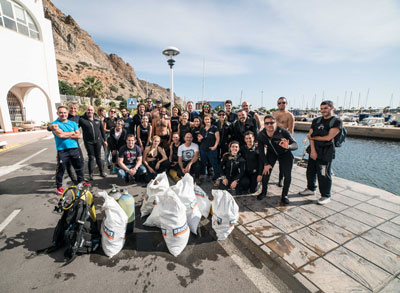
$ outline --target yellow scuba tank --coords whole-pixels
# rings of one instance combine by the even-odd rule
[[[128,193],[127,189],[126,191],[125,189],[120,197],[119,196],[118,202],[122,209],[124,210],[128,217],[128,223],[130,223],[134,221],[135,219],[135,201],[132,195]]]

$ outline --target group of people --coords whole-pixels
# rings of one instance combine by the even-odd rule
[[[99,108],[96,115],[93,106],[88,106],[84,115],[77,116],[78,104],[58,107],[58,119],[49,125],[49,130],[54,132],[57,150],[57,194],[63,194],[62,179],[66,169],[72,181],[83,181],[83,157],[78,141],[81,136],[80,127],[88,157],[88,179],[93,181],[94,162],[96,162],[101,176],[107,177],[101,156],[103,148],[106,164],[112,173],[129,183],[136,181],[147,183],[158,174],[165,171],[175,180],[180,180],[187,172],[194,176],[196,184],[201,184],[207,174],[211,177],[215,188],[226,189],[236,194],[254,193],[262,185],[261,193],[256,197],[260,200],[266,197],[270,175],[275,163],[279,162],[279,185],[282,189],[281,204],[290,204],[288,195],[294,158],[292,152],[299,147],[293,136],[294,128],[294,117],[287,109],[287,99],[281,96],[277,102],[278,110],[263,118],[264,128],[258,114],[250,110],[249,105],[245,100],[236,114],[232,110],[232,101],[228,100],[224,103],[225,107],[214,114],[211,105],[207,102],[203,104],[201,112],[195,111],[193,102],[188,102],[186,110],[183,114],[177,106],[172,107],[172,114],[168,115],[167,105],[163,105],[161,100],[157,100],[154,106],[151,98],[137,105],[137,114],[130,118],[128,109],[122,109],[119,117],[115,108],[110,109],[108,115],[104,108]],[[331,175],[331,163],[334,156],[333,139],[342,127],[340,119],[335,119],[334,124],[328,122],[333,118],[333,102],[324,100],[321,104],[322,119],[313,121],[308,137],[310,143],[307,176],[307,189],[300,194],[306,195],[315,193],[317,178],[322,196],[319,203],[324,204],[329,201],[332,182]],[[75,169],[76,177],[71,170]]]

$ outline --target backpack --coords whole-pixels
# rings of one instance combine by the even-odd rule
[[[60,248],[66,244],[66,250],[64,251],[64,255],[68,263],[72,262],[77,255],[89,253],[95,251],[100,244],[101,237],[97,227],[97,222],[91,218],[89,211],[93,208],[93,200],[88,201],[89,195],[92,196],[89,190],[89,186],[78,185],[69,188],[65,190],[56,209],[59,211],[64,210],[61,218],[57,224],[53,236],[53,250]],[[64,198],[67,193],[72,193],[72,202],[66,206]]]
[[[337,147],[341,147],[341,146],[345,141],[347,135],[347,131],[343,125],[340,129],[339,133],[334,137],[334,146]],[[336,120],[338,119],[340,119],[335,116],[332,117],[334,118],[330,120],[329,125],[329,129],[333,128],[333,126]],[[322,116],[318,118],[317,123],[318,124],[320,124],[322,121]]]

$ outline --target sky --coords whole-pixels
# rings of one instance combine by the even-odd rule
[[[106,53],[116,53],[133,66],[138,78],[170,88],[170,70],[161,50],[172,45],[180,50],[174,68],[174,90],[177,95],[186,100],[200,101],[203,96],[203,76],[204,72],[204,98],[209,101],[230,99],[236,104],[246,99],[254,109],[263,106],[269,109],[275,107],[277,99],[282,95],[288,99],[290,107],[301,108],[318,106],[322,99],[332,99],[337,106],[366,107],[400,106],[400,0],[253,0],[249,1],[231,0],[198,1],[186,0],[140,0],[117,0],[113,1],[99,0],[53,0],[54,4],[66,14],[70,14]]]

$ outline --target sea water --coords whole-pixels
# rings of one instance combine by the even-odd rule
[[[341,147],[336,149],[336,156],[332,166],[333,171],[336,176],[361,183],[371,186],[386,190],[400,196],[400,142],[374,139],[347,137],[345,142]],[[299,149],[294,152],[294,156],[301,156],[305,146],[302,141],[306,136],[307,132],[295,132],[294,136],[299,145]]]

